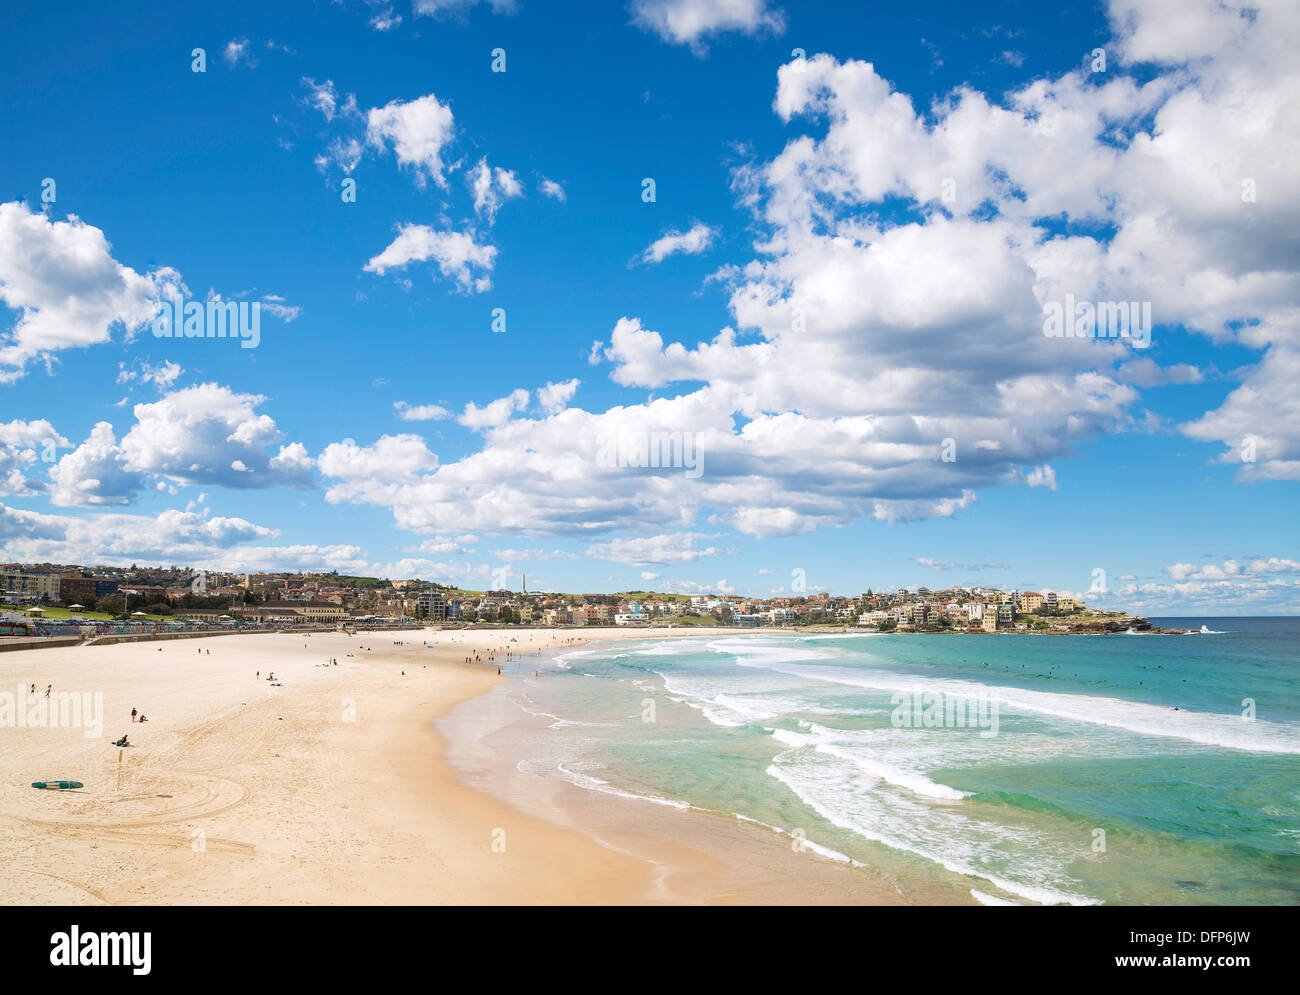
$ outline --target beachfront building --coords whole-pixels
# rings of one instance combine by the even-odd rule
[[[175,613],[175,617],[183,619],[211,623],[215,623],[232,617],[223,609],[178,609]]]
[[[346,618],[349,614],[344,607],[331,602],[309,601],[269,601],[264,604],[233,609],[230,614],[237,614],[241,617],[256,621],[286,622],[333,622]]]
[[[329,601],[312,600],[312,601],[299,603],[302,610],[301,614],[307,621],[329,622],[347,617],[348,612],[342,605]]]
[[[416,601],[416,610],[417,614],[431,621],[444,621],[447,617],[446,603],[441,593],[437,591],[423,592],[418,595]]]
[[[24,605],[55,601],[59,599],[59,587],[60,579],[57,574],[30,573],[20,570],[6,570],[0,573],[0,599],[9,604]]]
[[[102,597],[115,593],[118,587],[117,581],[106,578],[77,574],[64,574],[59,577],[58,598],[66,602],[83,601],[88,599]]]
[[[996,632],[998,624],[998,613],[990,607],[990,609],[984,612],[980,621],[980,627],[983,632]]]
[[[140,596],[150,603],[164,601],[167,595],[167,589],[160,585],[138,584],[132,584],[118,588],[121,594],[129,596]]]
[[[233,608],[230,613],[242,620],[258,623],[273,623],[291,625],[302,621],[296,606],[257,605]]]
[[[1014,606],[1010,603],[1003,603],[998,606],[996,619],[998,627],[1010,628],[1014,625],[1015,611]]]
[[[1022,593],[1020,601],[1020,611],[1031,614],[1043,609],[1044,599],[1043,595],[1037,592],[1027,591]]]

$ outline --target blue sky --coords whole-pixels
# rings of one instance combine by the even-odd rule
[[[1061,13],[1030,4],[795,7],[764,0],[634,0],[631,4],[348,2],[280,5],[9,5],[1,15],[0,302],[0,534],[6,559],[376,572],[461,583],[580,590],[789,591],[798,570],[810,591],[975,584],[1061,590],[1154,614],[1294,612],[1300,597],[1295,505],[1300,466],[1297,316],[1300,125],[1292,108],[1297,13],[1286,6],[1123,0]],[[149,319],[169,296],[260,304],[260,342],[155,337]],[[1044,336],[1045,301],[1151,302],[1152,344]],[[696,443],[702,472],[602,465],[600,443],[663,431]]]

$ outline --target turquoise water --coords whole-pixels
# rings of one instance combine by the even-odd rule
[[[526,712],[545,718],[518,745],[520,771],[561,778],[589,789],[750,818],[843,858],[969,892],[990,903],[1296,904],[1300,896],[1300,618],[1197,618],[1155,623],[1210,630],[1192,635],[1031,636],[1027,635],[731,635],[602,645],[560,655],[535,679],[516,681],[507,691]]]

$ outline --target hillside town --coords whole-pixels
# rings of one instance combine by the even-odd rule
[[[326,573],[248,573],[210,572],[182,567],[90,567],[47,564],[0,566],[0,606],[26,619],[205,623],[218,626],[281,625],[372,626],[386,624],[582,626],[719,625],[744,628],[822,626],[849,627],[882,632],[1100,632],[1150,629],[1148,620],[1089,608],[1081,599],[1052,591],[1006,591],[995,588],[906,589],[841,597],[824,592],[760,598],[734,595],[692,595],[644,592],[573,594],[519,590],[469,591],[421,579],[393,580]]]

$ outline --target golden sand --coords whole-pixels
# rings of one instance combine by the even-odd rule
[[[500,681],[495,664],[464,662],[464,657],[511,649],[546,649],[581,640],[691,635],[694,630],[516,630],[364,633],[261,634],[0,653],[0,692],[16,697],[21,686],[101,694],[105,718],[101,736],[89,739],[82,728],[0,727],[0,900],[7,904],[443,904],[902,902],[904,898],[883,878],[801,853],[762,830],[694,813],[678,814],[671,832],[629,832],[623,824],[600,836],[536,817],[466,786],[446,762],[434,720]],[[33,790],[30,781],[65,777],[85,782],[82,791]],[[121,751],[110,744],[125,732],[133,745]],[[131,724],[133,706],[148,715],[148,723]]]

